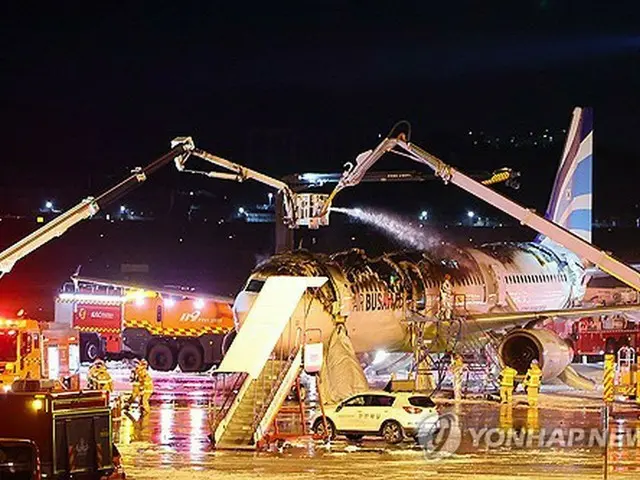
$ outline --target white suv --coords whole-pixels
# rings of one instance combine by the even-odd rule
[[[421,427],[427,430],[433,430],[437,428],[439,416],[434,403],[429,397],[423,394],[405,392],[389,393],[381,391],[373,391],[356,394],[333,406],[325,406],[326,426],[320,413],[312,420],[312,428],[315,433],[333,439],[337,433],[344,435],[351,440],[359,440],[365,435],[373,435],[382,436],[388,444],[398,444],[407,436],[416,438]]]

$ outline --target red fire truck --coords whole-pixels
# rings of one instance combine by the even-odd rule
[[[41,389],[39,380],[27,380],[14,383],[14,391],[0,394],[0,410],[2,414],[0,425],[0,437],[6,442],[10,439],[33,442],[37,447],[42,478],[62,479],[75,478],[98,479],[108,477],[114,470],[111,418],[107,394],[99,391],[83,392],[56,392]]]
[[[197,296],[188,291],[160,289],[155,290],[99,280],[80,280],[74,277],[74,282],[65,284],[56,299],[55,318],[57,322],[71,325],[80,331],[80,358],[82,362],[90,362],[99,357],[116,358],[130,356],[147,359],[151,368],[160,371],[169,371],[179,366],[182,371],[204,371],[219,363],[235,334],[230,299],[210,296]]]
[[[608,351],[617,352],[622,346],[629,346],[640,352],[640,323],[627,319],[621,315],[604,315],[599,317],[588,317],[582,318],[573,324],[572,331],[570,338],[576,355],[583,356],[595,356],[602,355]]]

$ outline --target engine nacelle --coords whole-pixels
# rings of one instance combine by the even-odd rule
[[[508,333],[501,342],[499,349],[499,354],[503,363],[517,370],[519,374],[525,374],[532,360],[537,359],[542,370],[542,381],[549,380],[555,378],[569,366],[573,358],[573,350],[569,344],[552,331],[544,329],[517,329]]]

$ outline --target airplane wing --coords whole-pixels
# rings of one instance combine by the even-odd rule
[[[569,309],[551,310],[524,312],[513,312],[471,315],[467,317],[467,326],[472,331],[477,331],[498,330],[523,324],[528,321],[550,317],[567,317],[565,318],[592,316],[610,313],[615,313],[636,312],[640,311],[640,304],[623,305],[599,307],[585,307]]]
[[[223,296],[196,291],[192,288],[177,288],[159,287],[151,285],[141,284],[131,284],[126,282],[115,280],[104,279],[93,277],[81,276],[76,273],[71,277],[74,284],[81,283],[88,283],[98,285],[108,286],[134,290],[146,290],[155,292],[164,295],[187,298],[208,300],[232,305],[235,300],[231,297]]]
[[[600,269],[596,266],[593,266],[586,269],[585,274],[587,276],[591,279],[604,278],[612,277],[610,274]],[[629,264],[630,267],[636,270],[640,271],[640,264]]]

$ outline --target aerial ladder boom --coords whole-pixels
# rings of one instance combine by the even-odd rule
[[[286,213],[285,220],[290,226],[294,226],[296,222],[295,203],[295,195],[287,183],[246,167],[205,151],[195,146],[190,153],[194,156],[201,158],[207,162],[232,172],[204,171],[185,168],[189,156],[183,156],[180,161],[176,161],[176,165],[179,170],[185,173],[201,175],[211,178],[230,180],[240,182],[250,179],[257,181],[273,188],[283,195],[285,212]],[[178,137],[173,141],[172,145],[177,142],[189,143],[193,146],[193,141],[191,137]]]
[[[87,197],[70,209],[16,243],[12,245],[0,253],[0,277],[9,272],[17,262],[51,240],[62,235],[71,227],[84,220],[92,217],[106,206],[122,197],[145,181],[152,174],[167,164],[175,160],[177,165],[181,160],[182,156],[188,156],[194,145],[186,140],[174,143],[171,150],[143,168],[138,167],[132,171],[131,175],[119,183],[96,197]]]
[[[356,165],[347,170],[325,203],[323,213],[327,213],[335,195],[344,188],[357,185],[371,166],[387,152],[398,154],[428,166],[446,183],[450,182],[509,215],[525,225],[592,263],[602,270],[640,292],[640,272],[634,269],[553,222],[520,205],[486,186],[481,182],[473,179],[407,140],[403,133],[395,138],[386,138],[373,150],[361,153],[356,160]]]

